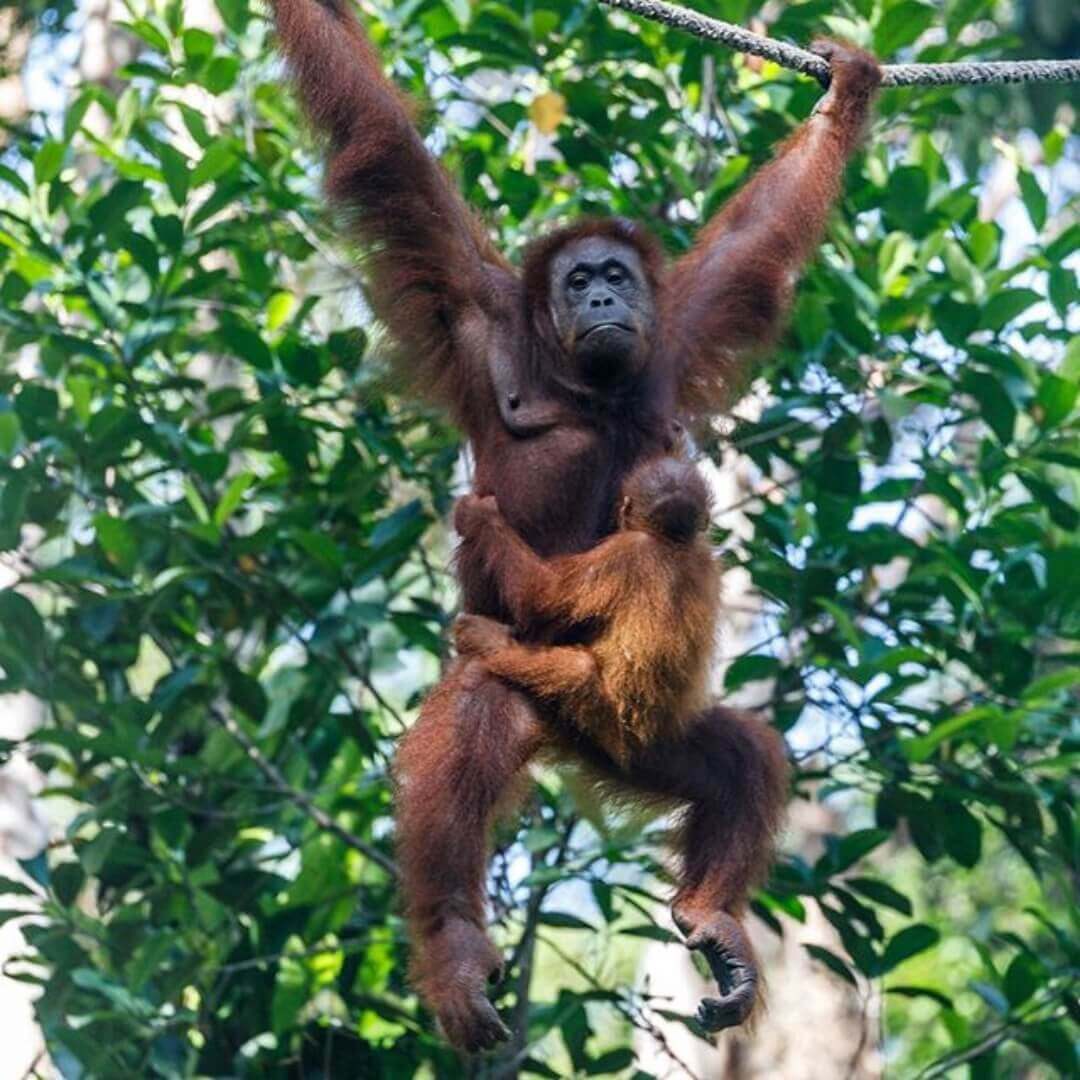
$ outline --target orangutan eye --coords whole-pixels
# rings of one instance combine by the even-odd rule
[[[608,270],[606,277],[609,284],[616,286],[621,284],[626,280],[626,276],[620,268],[613,267]]]
[[[586,288],[589,282],[589,276],[583,271],[572,273],[568,281],[570,288],[576,291],[580,291]]]

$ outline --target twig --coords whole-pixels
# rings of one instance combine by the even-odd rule
[[[513,1080],[517,1077],[520,1065],[528,1055],[528,1015],[531,1002],[530,991],[540,917],[544,901],[552,885],[546,882],[536,885],[532,890],[527,908],[522,936],[511,960],[510,968],[519,964],[519,972],[516,981],[516,999],[511,1026],[515,1033],[513,1041],[507,1052],[507,1058],[495,1072],[495,1080]],[[555,857],[550,866],[562,868],[568,854],[570,841],[578,820],[575,814],[567,819],[563,834],[555,850]]]
[[[318,944],[302,951],[291,952],[280,951],[250,958],[246,960],[223,964],[216,969],[217,975],[228,975],[275,964],[287,957],[293,960],[301,960],[329,952],[338,951],[346,955],[361,951],[369,947],[371,943],[369,938],[365,936],[344,941],[336,946],[329,946],[325,944]]]
[[[971,1044],[943,1056],[928,1065],[918,1074],[919,1080],[934,1080],[951,1072],[956,1068],[979,1057],[1008,1039],[1028,1021],[1047,1006],[1056,1007],[1072,989],[1073,979],[1065,987],[1055,989],[1041,1000],[1036,1000]]]
[[[38,1065],[42,1063],[46,1052],[43,1047],[33,1059],[23,1075],[22,1080],[30,1080],[30,1078],[38,1076]]]
[[[307,794],[293,787],[273,763],[266,757],[238,723],[219,709],[211,705],[210,715],[241,747],[250,759],[270,781],[274,788],[304,810],[307,815],[322,829],[331,833],[348,846],[358,851],[393,877],[398,876],[398,869],[394,861],[370,844],[344,828],[327,813]]]
[[[717,41],[738,51],[759,56],[785,67],[812,76],[827,86],[831,68],[826,60],[803,48],[759,35],[740,27],[661,0],[600,0],[605,4],[680,29],[707,40]],[[882,86],[937,86],[1080,81],[1080,60],[1028,60],[887,65],[883,67]]]

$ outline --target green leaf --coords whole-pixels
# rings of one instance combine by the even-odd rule
[[[908,959],[936,945],[940,937],[938,930],[925,924],[915,924],[902,930],[887,943],[880,967],[880,974],[886,974]]]
[[[1017,475],[1034,499],[1042,505],[1056,526],[1072,533],[1080,527],[1080,510],[1062,497],[1052,485],[1027,470],[1018,470]]]
[[[983,308],[979,324],[982,329],[999,331],[1017,319],[1034,305],[1043,301],[1043,297],[1038,293],[1030,289],[1005,289],[990,298]]]
[[[100,512],[93,519],[97,540],[109,560],[124,574],[130,574],[138,561],[139,545],[134,531],[128,522]]]
[[[19,444],[21,431],[18,415],[11,411],[0,411],[0,456],[10,457]]]
[[[51,886],[58,902],[65,907],[69,907],[75,903],[86,881],[86,876],[81,865],[76,862],[67,861],[53,867],[51,877]]]
[[[888,986],[884,992],[891,994],[912,998],[924,997],[933,1000],[946,1009],[953,1009],[952,999],[945,994],[935,989],[924,987],[902,986]]]
[[[1056,427],[1068,417],[1075,406],[1080,389],[1080,383],[1067,380],[1047,371],[1041,377],[1033,411],[1040,426],[1047,429]]]
[[[244,495],[255,480],[255,474],[249,471],[244,471],[234,476],[221,497],[214,511],[213,518],[214,523],[220,528],[224,526],[241,503]]]
[[[968,370],[963,375],[960,382],[961,389],[975,398],[980,407],[981,416],[1003,445],[1011,444],[1018,414],[1016,407],[1001,383],[995,376],[983,371]]]
[[[254,330],[229,317],[221,322],[220,335],[226,344],[235,355],[261,370],[268,370],[273,367],[273,354],[261,335]]]
[[[900,232],[892,232],[883,242],[878,254],[878,269],[883,291],[888,294],[897,282],[901,275],[916,259],[917,251],[915,243],[907,234]]]
[[[54,179],[60,172],[66,155],[67,144],[50,139],[43,142],[34,157],[34,174],[35,182],[40,185],[48,183]]]
[[[725,672],[724,681],[725,689],[729,691],[753,681],[775,677],[780,669],[780,662],[774,657],[759,655],[742,656],[735,660]]]
[[[231,140],[223,138],[215,141],[207,148],[200,160],[190,174],[190,182],[193,187],[198,187],[221,177],[234,165],[237,159],[236,151]]]
[[[981,856],[981,845],[982,831],[980,821],[961,804],[954,802],[942,802],[936,817],[943,827],[945,851],[961,865],[969,869],[977,865]]]
[[[1068,130],[1063,126],[1059,124],[1046,134],[1043,139],[1043,154],[1045,165],[1054,166],[1062,159],[1068,141]]]
[[[250,16],[248,0],[216,0],[216,6],[226,26],[235,34],[242,34],[246,27]]]
[[[1048,211],[1048,202],[1047,197],[1034,175],[1024,168],[1018,171],[1018,178],[1022,199],[1035,230],[1040,233],[1046,225]]]
[[[964,711],[940,723],[927,735],[911,738],[902,742],[901,747],[907,759],[918,764],[927,761],[941,743],[958,735],[977,725],[984,725],[1002,717],[1002,711],[997,705],[981,705],[969,710]]]
[[[1032,682],[1022,693],[1023,702],[1030,703],[1040,702],[1052,698],[1063,691],[1068,690],[1080,685],[1080,667],[1070,666],[1046,675]]]
[[[1019,1040],[1032,1049],[1056,1070],[1058,1076],[1065,1077],[1075,1076],[1080,1069],[1076,1050],[1072,1039],[1062,1023],[1044,1021],[1038,1024],[1023,1027],[1018,1034]]]
[[[594,927],[583,919],[567,913],[555,911],[542,911],[538,919],[541,924],[564,929],[574,929],[595,931]]]
[[[46,637],[43,623],[35,607],[28,599],[12,588],[0,589],[0,640],[5,640],[18,648],[27,660],[38,660],[43,656]]]
[[[221,95],[233,87],[237,79],[240,68],[239,58],[231,56],[216,56],[211,59],[198,76],[198,81],[206,90],[215,95]]]
[[[182,43],[185,56],[189,64],[198,65],[212,54],[214,46],[214,37],[209,32],[199,28],[189,28],[182,33]]]
[[[289,291],[280,291],[274,293],[268,300],[266,310],[266,325],[268,330],[272,332],[280,328],[288,319],[295,308],[295,296]]]
[[[947,10],[945,23],[949,38],[955,38],[967,27],[975,22],[979,17],[988,12],[991,5],[990,0],[949,0]]]
[[[1075,306],[1080,300],[1080,275],[1070,266],[1052,266],[1049,271],[1048,278],[1049,287],[1048,291],[1051,302],[1057,312],[1063,320],[1067,320]]]
[[[968,237],[968,245],[973,259],[979,267],[985,269],[995,262],[1000,250],[1001,228],[993,222],[976,221],[970,225]]]
[[[32,383],[28,383],[23,385],[15,399],[15,410],[23,428],[32,439],[44,435],[57,419],[59,414],[59,399],[56,391],[49,387]]]
[[[108,234],[122,224],[131,210],[145,201],[147,197],[146,187],[140,182],[124,180],[118,183],[89,208],[88,217],[96,232]]]
[[[305,552],[324,566],[333,571],[340,571],[344,565],[344,557],[340,548],[332,539],[324,534],[309,530],[301,530],[295,533],[295,540]],[[419,629],[428,645],[432,645],[437,655],[441,650],[440,643],[437,638],[432,643],[429,631],[422,623]],[[397,613],[399,625],[401,617],[410,613]],[[416,630],[415,625],[410,625],[408,630]]]
[[[300,1011],[307,1002],[310,995],[308,972],[302,961],[295,956],[285,955],[280,961],[275,979],[270,1012],[270,1018],[273,1031],[280,1035],[286,1032],[293,1027]],[[294,936],[289,939],[289,950],[299,952],[303,950],[300,939]]]
[[[445,7],[453,16],[459,27],[464,28],[469,24],[471,12],[471,6],[468,0],[443,0]]]
[[[1011,961],[1003,979],[1003,989],[1011,1007],[1015,1008],[1031,998],[1045,978],[1045,973],[1033,957],[1025,953],[1019,953]]]
[[[876,903],[890,908],[908,916],[912,915],[912,906],[909,899],[891,886],[884,882],[868,878],[851,878],[844,881],[845,886]]]
[[[0,894],[24,896],[37,896],[36,892],[23,883],[4,876],[0,876]]]
[[[189,186],[190,174],[187,158],[180,151],[169,145],[163,143],[159,149],[158,157],[164,179],[170,194],[177,205],[182,207],[186,199]]]
[[[588,1076],[603,1075],[619,1072],[628,1068],[634,1063],[636,1059],[634,1050],[629,1047],[621,1047],[599,1055],[587,1064],[585,1071]]]
[[[838,956],[825,947],[813,944],[804,944],[803,947],[810,956],[826,965],[833,973],[838,975],[852,986],[858,986],[857,981],[850,969]]]
[[[855,831],[839,839],[827,837],[827,852],[819,861],[819,865],[828,874],[839,874],[849,868],[887,840],[891,835],[886,829],[868,828]],[[816,874],[819,869],[815,867]]]
[[[681,939],[675,934],[663,927],[650,924],[644,924],[618,929],[619,934],[635,937],[640,937],[664,943],[678,943]]]
[[[904,0],[887,9],[874,31],[874,52],[883,59],[889,58],[899,49],[914,42],[934,21],[935,13],[933,8],[913,0]]]
[[[138,18],[129,23],[120,24],[143,40],[159,53],[166,54],[170,51],[168,40],[158,27],[148,19]]]

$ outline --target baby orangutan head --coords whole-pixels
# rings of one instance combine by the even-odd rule
[[[674,457],[662,457],[647,461],[632,471],[624,481],[619,523],[623,529],[646,531],[676,543],[688,543],[707,528],[710,518],[710,498],[706,484],[692,463]]]

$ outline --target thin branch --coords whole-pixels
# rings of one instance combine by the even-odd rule
[[[510,1024],[515,1036],[506,1051],[504,1059],[495,1069],[494,1080],[514,1080],[529,1051],[528,1034],[528,1015],[530,1004],[530,990],[540,918],[544,901],[550,891],[551,882],[536,885],[532,889],[526,910],[524,928],[508,966],[508,971],[518,966],[519,972],[515,982],[516,1000]],[[565,864],[571,838],[578,821],[577,815],[570,815],[555,851],[554,862],[545,865],[560,869]]]
[[[393,877],[397,877],[398,871],[395,862],[372,845],[344,828],[327,813],[306,793],[294,788],[235,720],[216,707],[210,706],[210,715],[241,747],[250,759],[268,779],[274,788],[303,810],[321,829],[331,833],[348,846],[358,851]]]

